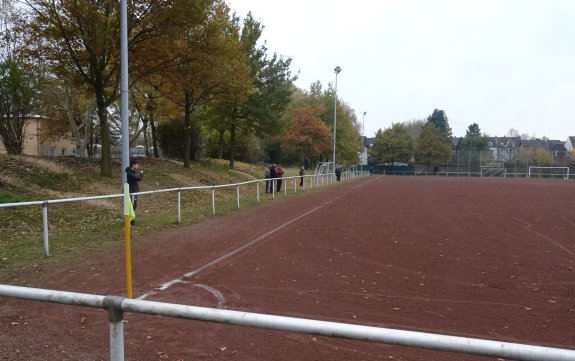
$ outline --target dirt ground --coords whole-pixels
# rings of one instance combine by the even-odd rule
[[[484,179],[383,176],[342,183],[317,192],[281,199],[194,225],[161,232],[147,239],[133,237],[134,296],[151,300],[402,329],[575,349],[575,197],[573,180]],[[489,358],[418,349],[137,314],[126,315],[126,360],[493,360]],[[0,298],[0,360],[109,360],[107,316],[106,311],[37,302]],[[123,247],[117,247],[64,266],[38,266],[35,273],[17,275],[5,283],[97,294],[125,294]],[[181,281],[163,290],[157,289],[172,280]]]

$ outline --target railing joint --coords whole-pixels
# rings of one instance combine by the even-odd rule
[[[116,296],[106,296],[103,301],[103,308],[108,311],[108,320],[111,322],[118,322],[124,320],[124,312],[122,308],[122,303],[126,297]]]

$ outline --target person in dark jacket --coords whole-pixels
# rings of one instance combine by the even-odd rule
[[[265,193],[271,193],[270,182],[271,184],[270,177],[270,168],[266,167],[265,172],[265,186],[266,188]],[[273,185],[272,186],[273,188]]]
[[[335,174],[338,182],[339,181],[341,180],[341,175],[342,171],[341,167],[337,167],[335,171]]]
[[[300,187],[303,187],[304,186],[304,182],[305,168],[303,167],[302,166],[299,172],[300,178]]]
[[[272,164],[270,168],[270,193],[273,193],[274,189],[274,186],[275,180],[273,179],[277,177],[276,169],[275,165]]]
[[[129,191],[132,195],[132,201],[133,209],[136,210],[137,206],[137,195],[132,194],[139,192],[139,186],[138,182],[139,182],[143,179],[144,173],[140,168],[138,161],[134,159],[132,159],[129,166],[125,170],[127,174],[127,182],[129,186]],[[130,222],[132,226],[135,224],[134,219]]]

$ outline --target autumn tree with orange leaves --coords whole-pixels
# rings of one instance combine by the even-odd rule
[[[299,154],[300,164],[304,164],[304,159],[309,159],[317,157],[321,154],[327,152],[333,139],[329,129],[321,120],[321,115],[325,110],[321,107],[304,106],[294,109],[290,126],[283,136],[284,147],[289,148]]]

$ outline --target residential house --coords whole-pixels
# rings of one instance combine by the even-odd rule
[[[525,154],[529,154],[529,150],[534,149],[542,149],[547,153],[549,157],[547,160],[548,165],[557,166],[565,166],[567,150],[566,146],[566,142],[558,140],[538,139],[532,139],[528,140],[521,140],[521,151]]]
[[[75,143],[71,136],[67,137],[65,135],[61,137],[48,137],[43,134],[42,129],[48,120],[46,118],[39,116],[31,116],[25,121],[24,131],[25,137],[22,154],[33,156],[64,156],[75,155],[76,151]],[[6,150],[1,140],[0,141],[0,154],[6,154]]]
[[[454,151],[460,150],[459,149],[460,145],[463,138],[464,137],[451,137],[450,140],[451,149]]]
[[[375,138],[369,138],[365,136],[362,136],[363,151],[360,154],[360,164],[363,165],[367,165],[368,163],[369,150],[373,145],[375,141]]]
[[[573,153],[573,152],[575,148],[575,136],[569,136],[567,140],[564,144],[564,148],[565,147],[567,152]]]
[[[564,142],[559,140],[539,139],[532,139],[528,140],[521,140],[521,147],[526,149],[530,149],[539,148],[549,151],[565,152],[568,151],[567,144],[570,141]]]
[[[521,144],[521,137],[499,137],[495,136],[489,138],[487,146],[492,155],[494,161],[501,162],[505,162],[513,159],[516,151]]]

